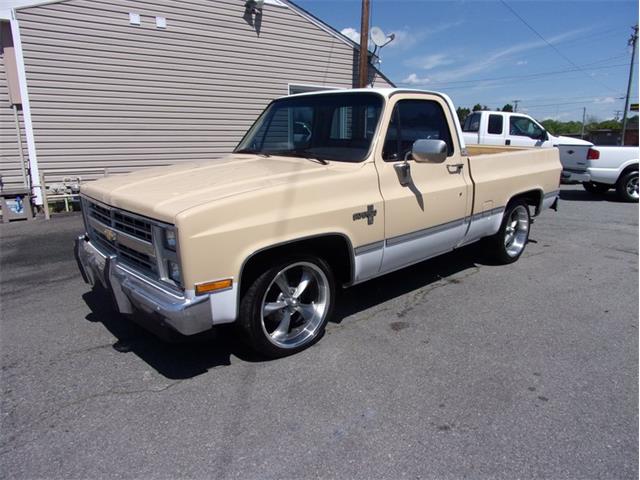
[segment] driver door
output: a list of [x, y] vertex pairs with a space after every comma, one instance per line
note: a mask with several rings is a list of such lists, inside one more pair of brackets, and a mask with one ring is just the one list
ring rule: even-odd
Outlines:
[[517, 115], [510, 115], [506, 143], [507, 145], [525, 147], [537, 147], [544, 146], [545, 140], [544, 130], [536, 123], [529, 118]]
[[[463, 240], [467, 229], [466, 217], [471, 213], [471, 191], [467, 160], [461, 153], [456, 131], [449, 128], [454, 125], [448, 105], [440, 96], [404, 95], [393, 102], [393, 96], [389, 103], [386, 131], [382, 132], [384, 143], [376, 146], [376, 159], [385, 211], [385, 244], [381, 271], [391, 271], [451, 250]], [[441, 164], [417, 163], [408, 156], [414, 141], [420, 139], [441, 139], [448, 145], [448, 157]], [[400, 173], [406, 156], [410, 181], [402, 181]]]

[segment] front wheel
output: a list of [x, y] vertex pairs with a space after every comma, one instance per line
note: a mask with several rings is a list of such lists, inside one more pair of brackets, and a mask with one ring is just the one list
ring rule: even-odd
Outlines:
[[638, 202], [639, 197], [638, 178], [638, 171], [631, 171], [622, 176], [618, 181], [616, 185], [616, 190], [618, 195], [623, 201], [628, 202]]
[[592, 194], [597, 195], [605, 194], [611, 187], [610, 185], [598, 183], [590, 182], [584, 182], [583, 187], [586, 191]]
[[332, 310], [335, 296], [335, 281], [330, 268], [324, 260], [310, 256], [295, 256], [283, 261], [265, 270], [251, 285], [243, 296], [240, 307], [239, 323], [246, 333], [249, 344], [257, 351], [268, 357], [277, 358], [301, 351], [315, 342], [322, 335]]
[[498, 263], [503, 264], [508, 264], [517, 261], [523, 252], [528, 241], [530, 226], [530, 216], [528, 206], [522, 200], [516, 200], [509, 203], [505, 211], [499, 231], [493, 236], [488, 239], [488, 244], [492, 258]]

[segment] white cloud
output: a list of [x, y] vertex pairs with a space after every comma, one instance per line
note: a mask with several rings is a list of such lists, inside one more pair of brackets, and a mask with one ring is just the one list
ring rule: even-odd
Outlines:
[[425, 85], [431, 82], [430, 78], [426, 77], [420, 78], [417, 74], [413, 73], [411, 73], [411, 74], [404, 79], [403, 79], [401, 83], [417, 86], [418, 85]]
[[342, 29], [340, 33], [351, 39], [353, 41], [359, 44], [360, 40], [360, 33], [355, 29], [351, 27], [347, 27], [347, 28]]
[[611, 104], [616, 102], [616, 100], [614, 97], [608, 96], [609, 97], [597, 98], [594, 101], [594, 103], [599, 104]]
[[396, 35], [394, 39], [388, 46], [389, 49], [406, 50], [412, 47], [428, 37], [435, 34], [460, 25], [464, 22], [462, 21], [443, 23], [433, 28], [425, 28], [418, 31], [414, 31], [409, 27], [404, 27], [400, 29], [391, 30], [387, 33]]
[[[511, 58], [516, 54], [548, 46], [544, 41], [538, 40], [536, 41], [524, 42], [510, 46], [510, 47], [493, 51], [483, 55], [476, 55], [476, 60], [468, 61], [460, 66], [449, 69], [432, 76], [432, 81], [437, 82], [441, 82], [454, 81], [460, 79], [467, 79], [471, 75], [486, 71], [493, 70], [505, 61]], [[585, 31], [585, 29], [579, 29], [563, 33], [549, 39], [549, 43], [557, 42], [566, 38], [574, 36]], [[420, 62], [421, 57], [416, 57], [405, 62], [408, 65], [415, 65]]]
[[[461, 21], [440, 24], [436, 27], [423, 29], [416, 31], [407, 26], [398, 29], [384, 30], [388, 35], [393, 33], [395, 37], [393, 41], [388, 44], [384, 49], [406, 50], [412, 47], [429, 36], [460, 25], [464, 22]], [[360, 43], [360, 32], [355, 28], [351, 27], [347, 27], [341, 30], [341, 33], [356, 43]]]
[[516, 65], [519, 66], [527, 65], [528, 63], [528, 61], [526, 60], [520, 60], [516, 62]]
[[453, 59], [450, 56], [443, 53], [439, 53], [420, 57], [416, 57], [405, 63], [406, 65], [415, 67], [420, 68], [426, 70], [430, 70], [440, 66], [448, 65], [453, 63]]

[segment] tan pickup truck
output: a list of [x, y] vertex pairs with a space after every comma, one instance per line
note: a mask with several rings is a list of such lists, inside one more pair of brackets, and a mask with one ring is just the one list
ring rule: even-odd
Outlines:
[[305, 349], [321, 336], [335, 303], [337, 287], [347, 287], [484, 239], [489, 253], [502, 264], [517, 260], [527, 244], [532, 217], [557, 204], [561, 166], [557, 149], [523, 149], [504, 147], [466, 147], [451, 99], [439, 93], [396, 89], [362, 89], [295, 95], [272, 101], [230, 156], [223, 159], [144, 170], [124, 176], [110, 176], [83, 186], [82, 199], [86, 232], [76, 240], [75, 252], [83, 278], [91, 285], [102, 284], [112, 295], [118, 310], [147, 325], [191, 335], [235, 321], [252, 347], [273, 358]]

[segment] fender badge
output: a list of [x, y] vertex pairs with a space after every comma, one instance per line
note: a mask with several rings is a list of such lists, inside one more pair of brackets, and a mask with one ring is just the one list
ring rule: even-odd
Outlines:
[[361, 220], [366, 218], [368, 226], [374, 224], [374, 218], [377, 214], [377, 210], [375, 209], [373, 205], [368, 205], [366, 212], [358, 212], [353, 214], [353, 221]]
[[103, 232], [104, 237], [110, 242], [115, 242], [117, 238], [117, 236], [116, 232], [111, 229], [107, 228], [104, 228], [102, 234]]

